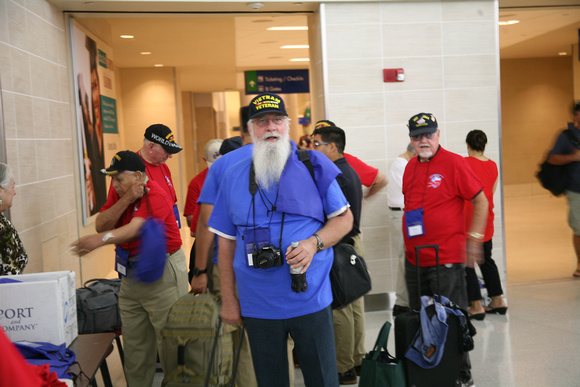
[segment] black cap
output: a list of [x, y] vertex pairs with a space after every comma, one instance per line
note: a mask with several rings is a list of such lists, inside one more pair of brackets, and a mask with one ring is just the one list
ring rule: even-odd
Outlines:
[[438, 129], [438, 125], [436, 119], [433, 114], [429, 113], [419, 113], [410, 118], [408, 123], [409, 133], [410, 137], [423, 134], [436, 132]]
[[336, 127], [335, 123], [329, 120], [321, 120], [315, 123], [315, 129], [317, 129], [323, 127]]
[[125, 171], [138, 171], [145, 172], [146, 168], [145, 164], [141, 157], [137, 153], [127, 150], [121, 151], [114, 155], [109, 168], [99, 171], [103, 174], [111, 176], [117, 175], [119, 173]]
[[288, 115], [286, 111], [284, 101], [279, 95], [271, 93], [262, 93], [252, 99], [249, 105], [249, 118], [252, 119], [258, 116], [269, 113], [277, 113], [286, 116]]
[[242, 138], [240, 136], [236, 136], [224, 140], [221, 145], [219, 150], [219, 154], [223, 156], [224, 155], [228, 153], [241, 147], [243, 144]]
[[147, 128], [144, 135], [146, 139], [159, 144], [164, 148], [164, 150], [171, 154], [175, 154], [181, 151], [182, 147], [175, 142], [173, 133], [168, 127], [162, 124], [154, 124]]

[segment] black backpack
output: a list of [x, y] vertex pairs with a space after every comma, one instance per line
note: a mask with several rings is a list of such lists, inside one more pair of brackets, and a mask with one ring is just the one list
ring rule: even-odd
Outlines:
[[[554, 196], [558, 196], [562, 195], [566, 188], [568, 181], [568, 176], [566, 168], [566, 165], [555, 165], [547, 163], [547, 159], [540, 165], [540, 170], [537, 172], [536, 176], [539, 180], [542, 187], [550, 191]], [[580, 142], [576, 136], [569, 129], [563, 131], [568, 137], [573, 146], [580, 149]]]

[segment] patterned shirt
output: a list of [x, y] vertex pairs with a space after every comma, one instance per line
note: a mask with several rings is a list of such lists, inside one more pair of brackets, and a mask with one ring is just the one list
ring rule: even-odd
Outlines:
[[28, 256], [15, 228], [11, 222], [0, 213], [0, 256], [1, 260], [0, 271], [0, 275], [11, 275], [20, 274], [28, 263]]

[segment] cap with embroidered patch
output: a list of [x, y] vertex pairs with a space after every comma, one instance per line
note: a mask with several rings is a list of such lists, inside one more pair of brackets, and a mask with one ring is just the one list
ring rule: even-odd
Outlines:
[[121, 151], [114, 155], [109, 168], [105, 169], [101, 169], [101, 173], [106, 175], [113, 176], [124, 171], [138, 171], [145, 172], [146, 168], [145, 164], [141, 157], [137, 153], [127, 150]]
[[279, 95], [271, 93], [262, 93], [252, 99], [249, 105], [249, 114], [250, 120], [258, 116], [269, 113], [275, 113], [283, 115], [288, 117], [283, 99]]
[[335, 123], [329, 120], [321, 120], [315, 123], [315, 129], [317, 129], [323, 127], [336, 127]]
[[433, 114], [429, 113], [419, 113], [410, 118], [408, 123], [409, 133], [410, 137], [423, 134], [436, 132], [438, 129], [438, 124], [436, 119]]
[[175, 141], [174, 136], [171, 130], [166, 126], [162, 124], [154, 124], [147, 128], [144, 135], [146, 139], [159, 144], [164, 148], [164, 150], [171, 154], [175, 154], [181, 151], [182, 147], [178, 145]]
[[214, 162], [221, 156], [219, 152], [221, 146], [224, 140], [221, 139], [212, 139], [207, 142], [204, 148], [204, 155], [208, 168]]

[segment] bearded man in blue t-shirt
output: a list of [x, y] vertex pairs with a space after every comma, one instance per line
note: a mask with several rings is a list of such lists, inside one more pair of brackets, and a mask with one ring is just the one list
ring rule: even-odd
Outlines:
[[[218, 266], [221, 279], [222, 318], [226, 323], [237, 325], [244, 323], [247, 329], [258, 386], [289, 386], [287, 344], [288, 334], [293, 338], [306, 385], [337, 387], [338, 383], [331, 305], [332, 298], [329, 274], [334, 257], [331, 247], [352, 229], [353, 217], [348, 204], [335, 179], [341, 172], [326, 156], [309, 150], [310, 160], [313, 166], [314, 178], [298, 156], [296, 143], [289, 140], [289, 122], [282, 97], [271, 93], [262, 93], [249, 102], [250, 118], [248, 125], [254, 144], [253, 154], [230, 168], [222, 180], [209, 223], [210, 230], [219, 236]], [[235, 295], [236, 283], [239, 295], [239, 302]]]

